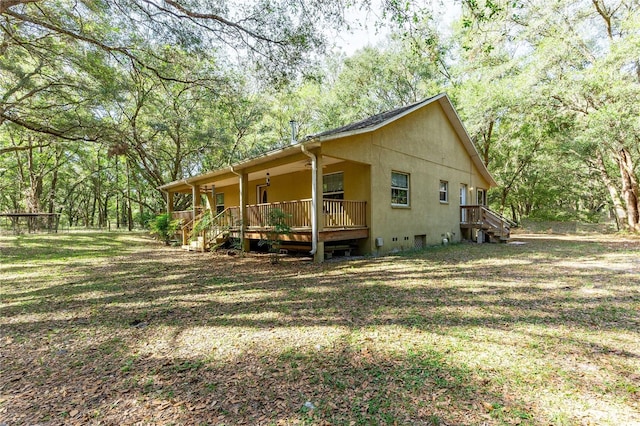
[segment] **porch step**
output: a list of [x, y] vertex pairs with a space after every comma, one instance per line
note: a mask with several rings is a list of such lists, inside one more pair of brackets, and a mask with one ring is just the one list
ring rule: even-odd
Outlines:
[[516, 226], [516, 224], [500, 214], [493, 211], [485, 206], [479, 205], [468, 206], [464, 205], [461, 208], [461, 217], [463, 221], [460, 228], [482, 231], [483, 237], [478, 237], [478, 242], [484, 242], [485, 240], [489, 242], [505, 243], [509, 241], [511, 227]]
[[183, 250], [192, 251], [202, 251], [204, 244], [204, 240], [202, 237], [198, 237], [198, 239], [194, 241], [189, 242], [189, 244], [183, 245], [181, 246]]
[[334, 252], [339, 251], [343, 251], [345, 257], [349, 257], [351, 256], [351, 252], [357, 248], [353, 245], [334, 245], [330, 246], [325, 246], [325, 259], [329, 259], [333, 257]]

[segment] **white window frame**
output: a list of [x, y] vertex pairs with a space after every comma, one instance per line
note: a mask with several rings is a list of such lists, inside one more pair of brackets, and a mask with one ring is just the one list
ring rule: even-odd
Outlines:
[[[224, 211], [225, 206], [224, 202], [225, 194], [223, 193], [216, 193], [214, 197], [215, 197], [216, 209], [216, 214], [220, 214], [223, 210]], [[219, 205], [218, 200], [219, 195], [222, 199], [222, 204], [220, 204]], [[219, 208], [222, 207], [222, 209]]]
[[478, 188], [476, 194], [476, 203], [479, 205], [486, 205], [486, 190], [483, 188]]
[[[326, 198], [328, 196], [332, 199], [344, 199], [344, 173], [341, 171], [337, 172], [328, 173], [323, 175], [323, 198]], [[325, 192], [324, 187], [324, 178], [333, 175], [342, 175], [342, 190], [339, 191]], [[341, 195], [341, 197], [335, 197], [338, 196]]]
[[[444, 204], [449, 203], [449, 188], [448, 181], [443, 180], [439, 180], [439, 199], [440, 203]], [[444, 195], [444, 200], [443, 197], [443, 193]]]
[[[391, 205], [394, 207], [410, 207], [410, 174], [408, 173], [397, 171], [391, 171]], [[407, 185], [406, 187], [394, 186], [393, 183], [393, 176], [394, 174], [406, 176]], [[399, 191], [406, 191], [406, 203], [394, 203], [394, 190]]]

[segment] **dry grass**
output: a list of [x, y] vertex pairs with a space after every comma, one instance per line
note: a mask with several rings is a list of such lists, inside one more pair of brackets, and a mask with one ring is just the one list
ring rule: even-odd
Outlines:
[[274, 266], [263, 256], [234, 257], [221, 254], [195, 254], [162, 247], [137, 234], [69, 234], [0, 237], [0, 423], [8, 424], [411, 424], [444, 425], [473, 424], [640, 425], [640, 240], [609, 236], [570, 237], [522, 235], [516, 239], [526, 244], [492, 245], [462, 244], [384, 258], [333, 262], [319, 266], [295, 258]]

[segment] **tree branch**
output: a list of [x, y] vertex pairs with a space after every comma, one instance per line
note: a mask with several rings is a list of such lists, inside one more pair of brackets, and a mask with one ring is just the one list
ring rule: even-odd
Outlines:
[[29, 130], [39, 133], [54, 136], [64, 140], [73, 141], [77, 141], [94, 142], [98, 141], [98, 137], [78, 136], [69, 136], [68, 131], [64, 131], [49, 127], [43, 127], [31, 122], [23, 120], [6, 113], [5, 111], [0, 111], [0, 120], [4, 121], [8, 121]]
[[0, 0], [0, 14], [4, 14], [10, 7], [16, 6], [21, 4], [34, 3], [40, 0]]
[[15, 152], [24, 151], [36, 148], [42, 148], [50, 146], [50, 143], [45, 143], [47, 144], [43, 144], [28, 146], [14, 146], [10, 147], [0, 148], [0, 155], [11, 153]]
[[164, 75], [156, 68], [143, 61], [124, 47], [118, 46], [110, 46], [98, 40], [52, 24], [42, 20], [23, 14], [8, 10], [4, 13], [16, 19], [36, 25], [47, 29], [59, 34], [65, 35], [77, 40], [85, 42], [95, 46], [108, 53], [114, 56], [118, 53], [126, 57], [135, 64], [151, 72], [157, 77], [162, 80], [171, 81], [180, 83], [191, 84], [200, 80], [184, 80]]
[[271, 39], [255, 32], [237, 23], [228, 20], [218, 15], [212, 14], [206, 14], [194, 12], [187, 9], [173, 0], [165, 0], [165, 2], [191, 18], [216, 21], [222, 24], [236, 29], [244, 33], [257, 40], [265, 41], [269, 43], [280, 44], [283, 42]]

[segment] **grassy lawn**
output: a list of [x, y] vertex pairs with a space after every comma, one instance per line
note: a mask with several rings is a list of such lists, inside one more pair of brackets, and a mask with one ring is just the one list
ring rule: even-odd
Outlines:
[[79, 234], [0, 236], [0, 424], [266, 424], [361, 425], [384, 424], [461, 425], [640, 425], [640, 239], [611, 236], [521, 235], [514, 239], [524, 244], [492, 245], [459, 244], [383, 258], [360, 259], [316, 265], [294, 258], [272, 266], [266, 256], [188, 253], [156, 244], [140, 234]]

